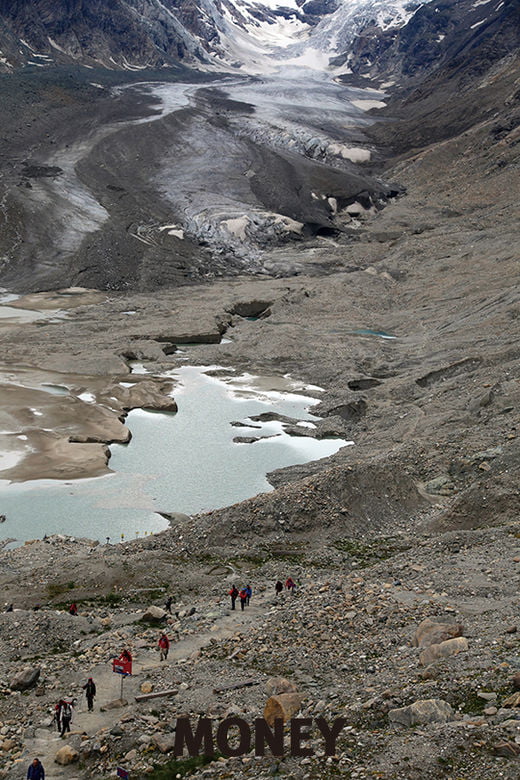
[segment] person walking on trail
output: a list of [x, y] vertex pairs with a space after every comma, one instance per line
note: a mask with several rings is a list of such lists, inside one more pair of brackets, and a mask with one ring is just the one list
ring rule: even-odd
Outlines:
[[72, 703], [67, 700], [63, 700], [61, 710], [61, 738], [64, 738], [66, 732], [70, 732], [70, 724], [72, 717]]
[[89, 677], [87, 683], [82, 687], [85, 691], [86, 699], [87, 699], [88, 711], [91, 712], [93, 711], [93, 701], [96, 695], [96, 687], [93, 678]]
[[45, 773], [44, 768], [42, 764], [38, 758], [34, 758], [30, 765], [29, 765], [26, 778], [29, 780], [45, 780]]
[[275, 593], [277, 597], [282, 593], [283, 589], [283, 585], [281, 581], [279, 580], [278, 580], [275, 585]]
[[170, 614], [172, 614], [172, 612], [171, 607], [173, 602], [173, 598], [170, 596], [169, 596], [166, 602], [165, 606], [165, 610]]
[[231, 609], [235, 611], [235, 603], [237, 598], [239, 594], [239, 592], [234, 583], [228, 595], [231, 597]]
[[239, 593], [240, 598], [241, 610], [244, 611], [246, 605], [247, 597], [247, 592], [245, 588], [242, 588]]
[[251, 584], [248, 584], [245, 589], [246, 593], [246, 606], [249, 606], [250, 602], [250, 599], [252, 595], [252, 589], [250, 585]]
[[76, 616], [78, 615], [78, 611], [77, 606], [75, 603], [72, 603], [69, 608], [69, 614]]
[[61, 710], [63, 703], [61, 699], [55, 706], [53, 719], [56, 723], [58, 732], [62, 731], [61, 730]]
[[291, 577], [288, 577], [285, 584], [286, 589], [290, 591], [293, 595], [294, 593], [296, 588], [296, 584]]
[[159, 639], [158, 644], [160, 651], [160, 661], [166, 661], [170, 645], [169, 639], [164, 632]]

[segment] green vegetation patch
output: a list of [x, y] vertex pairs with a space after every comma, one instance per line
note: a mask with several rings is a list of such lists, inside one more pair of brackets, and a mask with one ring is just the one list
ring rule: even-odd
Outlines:
[[371, 541], [349, 538], [334, 541], [334, 547], [338, 550], [346, 554], [357, 562], [360, 568], [364, 568], [377, 562], [388, 559], [399, 553], [410, 549], [410, 544], [397, 537], [380, 537]]
[[215, 760], [218, 756], [206, 756], [202, 755], [185, 758], [179, 758], [173, 759], [162, 765], [154, 765], [153, 771], [145, 776], [151, 780], [174, 780], [175, 778], [188, 776]]
[[62, 594], [75, 588], [75, 581], [70, 581], [66, 583], [48, 583], [46, 587], [48, 598], [54, 598]]

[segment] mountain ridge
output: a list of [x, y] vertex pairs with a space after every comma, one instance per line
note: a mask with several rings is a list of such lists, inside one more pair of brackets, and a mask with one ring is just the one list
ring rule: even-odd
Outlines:
[[207, 68], [221, 60], [221, 64], [232, 68], [238, 65], [226, 53], [226, 38], [231, 42], [243, 32], [257, 42], [265, 35], [269, 36], [281, 20], [293, 22], [299, 32], [307, 31], [313, 35], [313, 46], [329, 47], [332, 27], [338, 27], [333, 37], [350, 41], [369, 18], [377, 18], [383, 29], [404, 25], [420, 2], [411, 4], [404, 0], [359, 0], [353, 3], [319, 0], [300, 1], [292, 6], [271, 7], [240, 0], [145, 0], [137, 4], [136, 0], [63, 0], [57, 3], [46, 0], [1, 0], [0, 5], [0, 69], [7, 70], [29, 64], [35, 67], [44, 67], [51, 63], [77, 62], [89, 66], [103, 65], [109, 68], [132, 70], [174, 65], [180, 61]]

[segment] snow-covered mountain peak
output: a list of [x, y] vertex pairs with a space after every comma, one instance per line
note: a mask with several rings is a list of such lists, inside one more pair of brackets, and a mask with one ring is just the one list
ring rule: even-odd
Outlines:
[[[316, 50], [326, 53], [332, 58], [336, 55], [348, 51], [352, 42], [361, 31], [369, 27], [376, 29], [383, 32], [392, 28], [398, 28], [405, 25], [421, 5], [430, 1], [422, 0], [418, 2], [411, 2], [407, 0], [343, 0], [334, 12], [321, 18], [312, 30], [307, 45]], [[296, 42], [291, 46], [287, 48], [285, 55], [293, 58], [302, 53], [305, 46], [300, 42]]]
[[282, 62], [322, 70], [328, 66], [329, 58], [344, 52], [361, 29], [371, 26], [382, 31], [403, 26], [421, 5], [430, 0], [414, 2], [407, 0], [308, 0], [298, 2], [291, 0], [282, 3], [278, 0], [256, 3], [244, 0], [223, 3], [221, 18], [213, 18], [219, 30], [219, 46], [212, 49], [211, 56], [214, 65], [225, 67], [233, 66], [250, 73], [267, 73], [277, 69]]
[[132, 70], [182, 63], [206, 69], [241, 70], [252, 73], [266, 72], [276, 67], [276, 61], [285, 60], [320, 68], [327, 66], [327, 55], [343, 53], [359, 31], [370, 24], [382, 31], [405, 24], [415, 10], [427, 0], [300, 0], [150, 0], [92, 0], [87, 4], [70, 4], [62, 0], [13, 0], [7, 6], [0, 4], [0, 71], [26, 64], [41, 69], [57, 63], [74, 61], [90, 66]]

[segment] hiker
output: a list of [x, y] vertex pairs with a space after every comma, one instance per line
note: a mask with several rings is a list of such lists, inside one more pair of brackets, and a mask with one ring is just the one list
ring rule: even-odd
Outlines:
[[160, 661], [166, 661], [170, 645], [169, 639], [164, 632], [159, 639], [158, 644], [160, 651]]
[[76, 616], [78, 615], [77, 605], [74, 603], [72, 603], [69, 608], [69, 614]]
[[242, 588], [239, 593], [241, 606], [241, 610], [244, 611], [246, 605], [247, 597], [247, 592], [245, 588]]
[[130, 662], [132, 661], [132, 657], [129, 651], [125, 649], [121, 652], [120, 656], [120, 660], [121, 659], [125, 661]]
[[55, 706], [54, 712], [53, 719], [56, 723], [58, 732], [62, 731], [61, 730], [61, 710], [63, 702], [64, 701], [60, 699], [58, 703]]
[[87, 683], [83, 687], [86, 696], [88, 707], [89, 712], [93, 711], [93, 700], [96, 695], [96, 687], [93, 678], [89, 677]]
[[72, 702], [66, 699], [62, 700], [61, 713], [61, 732], [60, 734], [61, 738], [64, 738], [66, 732], [70, 732], [70, 724], [72, 717]]
[[296, 584], [291, 577], [288, 577], [285, 584], [286, 589], [290, 591], [294, 594], [296, 588]]
[[45, 776], [45, 772], [43, 766], [38, 758], [34, 758], [28, 768], [27, 775], [27, 780], [44, 780]]
[[246, 605], [249, 606], [251, 595], [252, 597], [252, 589], [250, 585], [248, 584], [245, 589], [247, 598], [246, 599]]
[[173, 598], [170, 596], [169, 596], [166, 602], [165, 606], [165, 610], [170, 614], [172, 614], [171, 605], [172, 607]]
[[281, 581], [279, 580], [278, 580], [275, 585], [275, 593], [278, 598], [278, 595], [282, 593], [283, 589], [283, 585]]
[[234, 583], [228, 595], [230, 595], [231, 599], [231, 609], [235, 611], [235, 603], [237, 598], [239, 594], [239, 592]]

